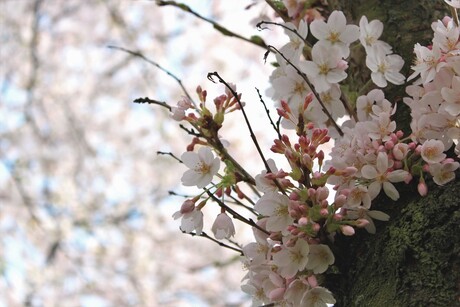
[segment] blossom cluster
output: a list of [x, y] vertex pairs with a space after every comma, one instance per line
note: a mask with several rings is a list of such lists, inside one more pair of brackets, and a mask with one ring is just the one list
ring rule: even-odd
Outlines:
[[[173, 218], [180, 219], [183, 232], [201, 234], [203, 227], [203, 207], [210, 202], [216, 202], [222, 208], [211, 229], [217, 240], [230, 239], [235, 233], [233, 221], [227, 213], [253, 227], [255, 241], [242, 247], [243, 262], [247, 271], [242, 289], [252, 296], [254, 305], [274, 303], [286, 306], [325, 306], [336, 303], [332, 293], [322, 285], [323, 275], [336, 261], [331, 249], [336, 234], [353, 236], [356, 228], [364, 228], [371, 233], [377, 232], [373, 220], [387, 221], [390, 217], [386, 213], [372, 209], [373, 200], [383, 193], [394, 201], [399, 199], [398, 185], [416, 182], [420, 195], [425, 196], [428, 192], [427, 179], [432, 177], [436, 184], [443, 185], [455, 178], [455, 171], [459, 168], [460, 146], [460, 54], [459, 27], [448, 17], [433, 24], [434, 37], [430, 46], [415, 45], [416, 62], [411, 68], [415, 71], [407, 80], [417, 79], [414, 84], [406, 87], [408, 96], [403, 101], [410, 107], [412, 119], [410, 136], [398, 129], [394, 116], [398, 106], [385, 98], [384, 88], [390, 83], [400, 86], [407, 79], [400, 72], [404, 62], [401, 56], [394, 54], [391, 46], [379, 39], [383, 30], [383, 22], [362, 17], [358, 25], [348, 25], [342, 12], [334, 10], [326, 21], [320, 19], [283, 24], [290, 41], [276, 51], [276, 68], [270, 77], [272, 87], [268, 92], [273, 99], [281, 102], [278, 111], [282, 128], [295, 131], [296, 137], [283, 134], [275, 127], [279, 135], [271, 148], [272, 152], [283, 156], [291, 169], [285, 170], [278, 167], [273, 159], [266, 159], [261, 155], [266, 168], [253, 178], [229, 155], [218, 133], [227, 113], [237, 110], [244, 112], [243, 104], [235, 86], [226, 83], [226, 93], [214, 99], [215, 112], [206, 106], [206, 92], [199, 87], [197, 91], [201, 103], [197, 106], [188, 98], [184, 98], [171, 110], [173, 119], [190, 123], [197, 132], [190, 132], [196, 136], [180, 159], [188, 169], [183, 175], [182, 182], [185, 186], [196, 186], [203, 191], [194, 198], [186, 200]], [[377, 87], [358, 97], [351, 105], [339, 84], [347, 78], [348, 60], [359, 41], [366, 54], [365, 63], [370, 72], [370, 81]], [[257, 217], [257, 223], [236, 212], [230, 204], [242, 205]], [[296, 1], [286, 1], [288, 11], [291, 17], [300, 15], [300, 7]], [[251, 186], [255, 195], [249, 197], [240, 187], [243, 182]], [[323, 150], [324, 145], [335, 141], [328, 161]], [[310, 32], [314, 39], [314, 45], [307, 38]], [[454, 147], [455, 155], [447, 152]], [[328, 185], [333, 187], [333, 196]], [[225, 164], [223, 171], [220, 162]]]

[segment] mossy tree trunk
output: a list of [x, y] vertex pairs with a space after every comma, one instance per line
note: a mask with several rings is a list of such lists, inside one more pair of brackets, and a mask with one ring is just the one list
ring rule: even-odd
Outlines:
[[[339, 236], [335, 241], [336, 271], [327, 275], [326, 285], [334, 294], [337, 300], [336, 306], [404, 307], [409, 306], [460, 306], [460, 179], [441, 187], [429, 183], [429, 196], [423, 198], [418, 195], [414, 184], [408, 186], [398, 185], [401, 197], [396, 203], [383, 196], [373, 204], [373, 208], [390, 214], [391, 221], [377, 224], [377, 233], [373, 235], [361, 232], [352, 237]], [[418, 42], [424, 45], [429, 45], [432, 37], [431, 23], [449, 13], [443, 1], [424, 0], [420, 1], [374, 0], [328, 0], [329, 4], [335, 9], [343, 10], [349, 20], [357, 24], [362, 15], [366, 15], [368, 20], [379, 19], [385, 24], [383, 39], [393, 46], [394, 52], [401, 55], [405, 59], [411, 59], [414, 44]], [[398, 103], [398, 122], [404, 126], [406, 132], [410, 121], [408, 109], [403, 106], [401, 99], [404, 95], [404, 86], [392, 86], [387, 93], [387, 99]], [[356, 75], [351, 72], [356, 88], [363, 85], [367, 77], [358, 74], [359, 67], [356, 67]], [[404, 73], [409, 72], [410, 62], [406, 62]]]

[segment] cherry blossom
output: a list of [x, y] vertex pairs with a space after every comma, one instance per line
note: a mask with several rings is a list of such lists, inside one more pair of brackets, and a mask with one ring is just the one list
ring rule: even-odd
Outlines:
[[371, 76], [373, 82], [380, 87], [387, 87], [387, 81], [394, 84], [399, 85], [404, 83], [405, 77], [399, 72], [404, 65], [404, 61], [399, 55], [393, 54], [384, 54], [386, 52], [375, 46], [370, 48], [366, 58], [366, 64], [368, 68], [372, 71]]
[[411, 67], [415, 72], [407, 78], [408, 82], [419, 75], [422, 83], [427, 83], [433, 80], [437, 72], [439, 72], [441, 68], [447, 65], [445, 62], [441, 61], [442, 54], [439, 46], [435, 45], [430, 49], [417, 43], [414, 48], [415, 53], [417, 58], [416, 60], [416, 64]]
[[321, 287], [315, 287], [306, 292], [302, 300], [302, 306], [321, 307], [328, 307], [328, 304], [334, 304], [337, 302], [336, 301], [333, 297], [331, 292], [325, 288]]
[[332, 252], [328, 246], [323, 244], [316, 245], [310, 245], [309, 258], [306, 267], [307, 270], [312, 270], [314, 274], [319, 274], [325, 272], [329, 266], [333, 264], [335, 260], [334, 256]]
[[255, 205], [255, 209], [262, 214], [269, 217], [266, 223], [266, 229], [270, 231], [280, 231], [286, 233], [287, 226], [293, 223], [293, 219], [289, 213], [289, 198], [284, 195], [276, 193], [266, 193], [259, 199]]
[[211, 228], [212, 232], [213, 232], [216, 239], [220, 240], [225, 238], [228, 239], [233, 236], [234, 236], [235, 232], [235, 228], [233, 222], [233, 220], [225, 213], [220, 213], [216, 218]]
[[300, 62], [299, 65], [300, 69], [308, 76], [318, 92], [328, 91], [332, 84], [337, 83], [343, 80], [347, 77], [344, 64], [339, 50], [334, 47], [327, 47], [319, 44], [315, 44], [312, 49], [312, 61]]
[[451, 6], [455, 8], [460, 9], [460, 0], [444, 0], [444, 2]]
[[443, 153], [445, 148], [443, 142], [442, 142], [438, 140], [426, 140], [421, 147], [421, 155], [424, 161], [431, 164], [434, 163], [438, 163], [445, 159], [447, 155]]
[[376, 162], [376, 166], [370, 165], [364, 165], [361, 170], [362, 175], [364, 178], [374, 180], [368, 187], [369, 193], [372, 199], [374, 199], [380, 193], [382, 186], [387, 196], [396, 201], [399, 197], [399, 193], [396, 189], [392, 183], [401, 182], [405, 180], [406, 176], [408, 176], [408, 172], [403, 170], [399, 170], [389, 171], [389, 160], [387, 154], [383, 152], [379, 152]]
[[310, 28], [312, 34], [319, 40], [319, 44], [324, 45], [327, 49], [333, 46], [337, 48], [340, 57], [346, 58], [350, 55], [349, 45], [359, 38], [359, 27], [355, 25], [347, 25], [345, 15], [339, 11], [333, 11], [329, 17], [327, 23], [321, 20], [316, 20], [311, 23]]
[[433, 176], [433, 180], [436, 184], [441, 185], [443, 185], [455, 179], [455, 173], [453, 172], [459, 168], [460, 164], [457, 162], [448, 161], [450, 162], [442, 163], [436, 163], [430, 164], [429, 169], [430, 174]]
[[212, 180], [214, 175], [216, 175], [219, 170], [220, 164], [219, 158], [215, 158], [211, 150], [207, 147], [201, 147], [198, 151], [198, 153], [190, 152], [186, 152], [182, 154], [181, 159], [186, 166], [190, 169], [185, 172], [181, 180], [184, 186], [197, 186], [198, 188], [202, 188], [209, 184]]
[[179, 211], [173, 214], [174, 219], [182, 218], [181, 221], [181, 227], [180, 225], [181, 230], [187, 233], [190, 233], [194, 231], [199, 235], [201, 234], [203, 227], [203, 214], [201, 210], [196, 209], [194, 210], [186, 213], [182, 213]]
[[460, 76], [453, 76], [452, 81], [452, 86], [451, 88], [447, 87], [443, 87], [441, 90], [441, 94], [443, 99], [445, 100], [445, 105], [441, 108], [444, 110], [448, 113], [453, 116], [458, 116], [460, 113]]
[[371, 47], [376, 47], [384, 51], [385, 54], [389, 54], [392, 53], [392, 49], [390, 45], [382, 41], [378, 40], [382, 34], [383, 30], [383, 23], [378, 20], [373, 20], [369, 23], [366, 16], [362, 16], [359, 23], [360, 31], [360, 35], [359, 39], [361, 43], [367, 51]]
[[309, 244], [304, 240], [298, 239], [293, 247], [284, 247], [279, 251], [273, 255], [273, 262], [278, 268], [280, 275], [286, 278], [290, 278], [295, 276], [297, 272], [305, 269], [308, 261], [309, 249]]
[[297, 29], [294, 24], [288, 22], [285, 26], [295, 31], [295, 33], [285, 29], [285, 33], [289, 36], [290, 40], [287, 44], [280, 48], [280, 52], [288, 59], [294, 63], [297, 63], [299, 59], [305, 45], [304, 41], [307, 37], [308, 33], [308, 26], [304, 20], [301, 20]]

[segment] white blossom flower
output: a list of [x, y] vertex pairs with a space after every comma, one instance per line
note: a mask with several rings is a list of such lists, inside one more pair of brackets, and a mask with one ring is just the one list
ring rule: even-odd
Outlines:
[[315, 307], [328, 307], [328, 304], [335, 304], [336, 302], [331, 292], [325, 288], [321, 287], [315, 287], [306, 292], [302, 300], [302, 306]]
[[280, 275], [286, 278], [291, 278], [295, 276], [297, 272], [305, 269], [308, 261], [309, 249], [309, 245], [306, 241], [302, 239], [298, 239], [293, 247], [287, 247], [283, 246], [283, 248], [275, 254], [273, 256], [273, 262], [278, 268]]
[[207, 147], [201, 147], [198, 151], [198, 153], [192, 152], [186, 152], [182, 154], [181, 159], [186, 166], [191, 169], [186, 171], [183, 175], [181, 179], [183, 185], [188, 186], [197, 186], [198, 188], [202, 188], [209, 184], [212, 180], [213, 176], [217, 174], [220, 166], [220, 162], [219, 158], [215, 158], [211, 150]]
[[219, 240], [226, 238], [227, 239], [235, 235], [235, 229], [232, 218], [231, 218], [225, 213], [220, 213], [216, 218], [213, 224], [211, 229], [214, 234], [215, 238]]
[[404, 181], [406, 177], [409, 173], [403, 170], [396, 170], [389, 172], [389, 160], [387, 154], [383, 152], [379, 152], [376, 162], [376, 166], [370, 165], [364, 165], [361, 170], [361, 173], [364, 178], [374, 180], [368, 187], [368, 190], [372, 200], [380, 193], [382, 186], [386, 195], [392, 199], [396, 201], [399, 197], [399, 193], [396, 189], [392, 183]]
[[460, 0], [444, 0], [444, 2], [451, 6], [455, 8], [460, 9]]
[[451, 88], [447, 87], [442, 87], [441, 92], [442, 97], [445, 101], [441, 109], [453, 116], [458, 116], [460, 113], [460, 76], [453, 76], [452, 80], [452, 84]]
[[455, 179], [455, 170], [459, 168], [460, 164], [457, 162], [447, 162], [447, 163], [440, 164], [442, 163], [436, 163], [430, 164], [429, 169], [430, 174], [433, 176], [433, 180], [436, 184], [441, 185], [443, 185]]
[[383, 30], [383, 23], [379, 20], [373, 20], [369, 23], [366, 16], [362, 16], [359, 23], [360, 31], [360, 35], [359, 39], [361, 43], [364, 47], [367, 52], [370, 48], [375, 47], [380, 49], [386, 54], [392, 54], [392, 47], [387, 43], [383, 41], [379, 40], [379, 38], [382, 34]]
[[328, 48], [322, 45], [315, 44], [312, 49], [312, 61], [299, 62], [299, 69], [307, 75], [317, 91], [320, 92], [327, 91], [331, 86], [331, 84], [337, 83], [345, 79], [347, 75], [345, 71], [346, 67], [343, 63], [339, 50], [333, 47]]
[[377, 115], [379, 116], [374, 116], [372, 121], [366, 122], [366, 126], [368, 129], [368, 135], [371, 139], [376, 140], [380, 139], [385, 142], [391, 139], [390, 135], [396, 128], [396, 122], [391, 120], [390, 116], [387, 112], [383, 112]]
[[334, 256], [332, 252], [328, 246], [323, 244], [316, 245], [310, 245], [309, 258], [306, 267], [307, 270], [312, 270], [314, 274], [320, 274], [326, 271], [329, 266], [333, 264], [335, 260]]
[[291, 282], [288, 286], [284, 295], [285, 300], [293, 306], [301, 306], [301, 301], [304, 295], [309, 288], [308, 284], [305, 282], [299, 279], [295, 279], [295, 280]]
[[303, 78], [297, 72], [292, 66], [286, 66], [284, 69], [284, 74], [280, 76], [272, 81], [273, 90], [275, 91], [278, 98], [287, 100], [291, 104], [299, 105], [303, 103], [306, 96], [311, 90]]
[[441, 61], [442, 53], [440, 47], [437, 45], [433, 45], [432, 49], [420, 45], [418, 42], [414, 47], [414, 51], [416, 55], [416, 64], [410, 67], [414, 70], [414, 73], [409, 76], [407, 80], [409, 81], [416, 77], [420, 74], [422, 84], [425, 84], [433, 80], [437, 72], [439, 72], [441, 68], [447, 65], [444, 61]]
[[196, 209], [192, 211], [187, 213], [182, 213], [179, 211], [175, 213], [174, 212], [173, 218], [175, 219], [182, 218], [181, 223], [180, 229], [186, 233], [190, 233], [195, 230], [198, 235], [200, 235], [202, 231], [203, 227], [203, 213], [199, 210]]
[[382, 50], [375, 46], [369, 49], [366, 59], [366, 66], [372, 71], [371, 76], [372, 81], [379, 87], [387, 87], [387, 81], [396, 85], [404, 84], [405, 77], [399, 72], [404, 65], [404, 61], [401, 56], [394, 54], [387, 54]]
[[361, 202], [365, 208], [370, 208], [371, 204], [371, 198], [368, 191], [367, 187], [362, 185], [356, 185], [358, 186], [352, 188], [347, 198], [347, 208], [354, 208], [360, 206]]
[[301, 20], [297, 29], [294, 24], [290, 23], [286, 23], [286, 26], [291, 29], [296, 31], [296, 33], [286, 29], [285, 33], [289, 36], [290, 40], [287, 44], [280, 48], [280, 52], [288, 59], [295, 64], [299, 61], [301, 55], [305, 44], [303, 40], [307, 38], [308, 32], [308, 27], [307, 23], [303, 20]]
[[324, 45], [328, 49], [333, 46], [337, 48], [341, 57], [348, 58], [350, 51], [348, 46], [359, 38], [359, 27], [355, 25], [347, 25], [345, 15], [340, 11], [333, 11], [329, 17], [327, 23], [321, 20], [315, 20], [311, 23], [310, 28], [312, 35], [319, 40], [318, 44]]
[[459, 38], [460, 34], [460, 28], [456, 26], [453, 20], [450, 20], [446, 25], [441, 21], [439, 20], [431, 25], [434, 32], [433, 44], [435, 44], [444, 52], [448, 53], [448, 52], [460, 49], [460, 42]]
[[287, 233], [287, 227], [293, 223], [293, 219], [289, 213], [289, 204], [290, 200], [287, 196], [277, 193], [266, 193], [259, 199], [255, 205], [255, 210], [261, 214], [269, 217], [268, 218], [266, 224], [266, 229], [273, 232], [282, 231], [283, 233]]
[[[268, 179], [264, 176], [267, 174], [267, 170], [263, 170], [260, 174], [256, 175], [255, 179], [256, 183], [256, 186], [258, 190], [265, 193], [268, 192], [275, 192], [279, 189], [278, 188], [273, 180]], [[278, 168], [277, 168], [274, 160], [273, 159], [269, 159], [268, 158], [267, 163], [272, 173], [276, 173], [278, 172]]]
[[373, 89], [366, 95], [359, 96], [356, 101], [357, 116], [359, 121], [367, 121], [372, 120], [371, 115], [373, 111], [372, 109], [375, 104], [381, 102], [385, 99], [383, 90], [377, 89]]
[[444, 145], [442, 141], [431, 139], [433, 140], [429, 140], [425, 141], [421, 147], [421, 155], [424, 161], [430, 164], [434, 163], [438, 163], [445, 159], [447, 155], [443, 153], [445, 148], [444, 149]]

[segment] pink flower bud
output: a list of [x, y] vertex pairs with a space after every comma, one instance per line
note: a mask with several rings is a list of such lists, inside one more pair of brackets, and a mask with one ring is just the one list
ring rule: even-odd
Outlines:
[[347, 201], [347, 197], [346, 196], [341, 194], [342, 195], [338, 195], [335, 199], [334, 203], [336, 208], [342, 207], [346, 202]]
[[268, 296], [271, 301], [278, 301], [282, 300], [285, 292], [285, 288], [277, 288], [269, 292]]
[[354, 228], [348, 225], [344, 225], [340, 226], [340, 228], [343, 234], [347, 236], [351, 236], [355, 234], [355, 232]]
[[184, 201], [184, 202], [181, 206], [180, 213], [184, 214], [192, 212], [195, 208], [195, 201], [191, 199], [188, 199]]
[[385, 149], [387, 150], [391, 150], [394, 146], [394, 142], [390, 140], [390, 141], [385, 142]]
[[224, 213], [219, 213], [221, 214], [218, 214], [213, 224], [211, 229], [214, 234], [215, 238], [219, 240], [222, 239], [227, 238], [227, 239], [235, 235], [235, 228], [233, 222], [233, 221], [228, 215]]
[[328, 216], [329, 213], [327, 209], [325, 208], [324, 208], [320, 210], [320, 215], [324, 217]]
[[367, 219], [357, 219], [356, 222], [356, 226], [360, 228], [364, 228], [366, 226], [370, 223]]
[[298, 222], [298, 223], [300, 226], [304, 226], [308, 224], [308, 219], [305, 217], [301, 217]]
[[428, 192], [428, 188], [425, 182], [419, 182], [418, 187], [417, 185], [417, 189], [420, 195], [424, 197], [425, 196], [426, 196]]
[[408, 173], [405, 178], [404, 181], [407, 185], [408, 184], [412, 181], [413, 177], [412, 174]]
[[314, 223], [312, 226], [312, 229], [316, 232], [318, 232], [319, 231], [321, 227], [318, 223]]
[[317, 287], [318, 285], [317, 280], [315, 275], [310, 275], [307, 279], [308, 284], [313, 288]]

